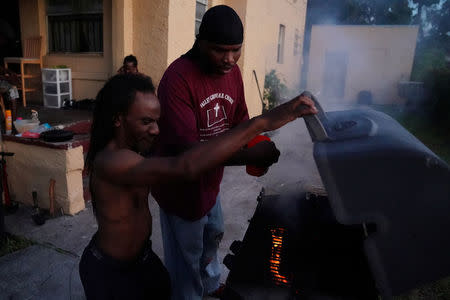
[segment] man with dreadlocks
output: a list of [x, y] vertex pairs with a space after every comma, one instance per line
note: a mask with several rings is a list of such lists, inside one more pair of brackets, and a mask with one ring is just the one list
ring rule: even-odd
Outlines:
[[[301, 95], [263, 115], [254, 118], [237, 126], [218, 137], [197, 145], [177, 156], [169, 157], [143, 157], [141, 153], [149, 153], [156, 137], [159, 133], [160, 105], [155, 93], [151, 80], [147, 77], [132, 75], [116, 75], [109, 80], [97, 95], [92, 124], [90, 146], [86, 160], [86, 167], [89, 173], [93, 207], [98, 223], [98, 230], [84, 251], [79, 266], [81, 279], [87, 299], [168, 299], [170, 295], [170, 281], [166, 270], [159, 259], [152, 250], [150, 241], [152, 220], [148, 205], [148, 196], [149, 190], [166, 183], [195, 182], [202, 173], [206, 172], [223, 163], [255, 136], [263, 132], [274, 130], [299, 117], [317, 112], [311, 99]], [[172, 286], [172, 293], [183, 287]]]
[[[230, 6], [219, 5], [211, 8], [204, 14], [195, 43], [189, 51], [171, 64], [166, 71], [158, 87], [158, 95], [163, 113], [160, 122], [161, 135], [157, 152], [161, 155], [177, 155], [193, 146], [221, 135], [249, 118], [245, 101], [242, 77], [237, 63], [240, 57], [243, 40], [243, 25], [238, 15]], [[165, 265], [169, 272], [174, 288], [174, 299], [200, 299], [206, 295], [220, 297], [223, 287], [220, 283], [221, 268], [217, 255], [218, 246], [224, 232], [224, 226], [219, 194], [220, 185], [223, 174], [223, 165], [241, 165], [250, 164], [266, 168], [278, 160], [279, 153], [273, 142], [263, 142], [251, 148], [240, 149], [222, 165], [218, 165], [203, 174], [196, 181], [172, 183], [152, 188], [152, 194], [160, 206], [160, 216], [163, 240]]]

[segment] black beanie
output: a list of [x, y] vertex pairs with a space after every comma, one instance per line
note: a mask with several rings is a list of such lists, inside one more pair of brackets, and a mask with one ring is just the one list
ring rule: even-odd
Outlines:
[[204, 14], [199, 30], [199, 34], [197, 35], [197, 39], [225, 45], [232, 45], [241, 44], [243, 41], [243, 25], [238, 15], [231, 7], [224, 5], [219, 5], [211, 8]]

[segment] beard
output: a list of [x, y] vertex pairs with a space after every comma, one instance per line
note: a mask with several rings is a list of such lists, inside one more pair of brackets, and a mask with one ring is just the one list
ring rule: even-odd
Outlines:
[[142, 155], [142, 156], [146, 156], [152, 153], [155, 148], [155, 137], [150, 137], [152, 138], [147, 137], [139, 140], [136, 144], [136, 152]]

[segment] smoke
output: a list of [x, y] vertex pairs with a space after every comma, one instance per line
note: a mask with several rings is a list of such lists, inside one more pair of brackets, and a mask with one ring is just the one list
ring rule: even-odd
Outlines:
[[[410, 52], [416, 48], [416, 42], [410, 32], [406, 37], [400, 26], [419, 22], [415, 17], [419, 12], [419, 6], [414, 0], [400, 1], [352, 1], [338, 2], [310, 0], [308, 6], [304, 44], [304, 64], [302, 68], [302, 79], [301, 88], [311, 90], [327, 108], [332, 104], [342, 103], [351, 104], [359, 103], [396, 104], [402, 103], [406, 100], [398, 96], [397, 86], [400, 81], [411, 81], [411, 64], [414, 60], [414, 52]], [[316, 31], [313, 37], [313, 26], [329, 25], [357, 25], [348, 30], [348, 34], [320, 34]], [[438, 22], [431, 18], [430, 11], [437, 12], [444, 7], [447, 0], [442, 0], [428, 8], [421, 7], [422, 14], [426, 14], [428, 27], [424, 27], [424, 32], [428, 33]], [[327, 48], [325, 53], [317, 53], [318, 48], [311, 44], [314, 39], [316, 43], [327, 44], [322, 46]], [[374, 31], [383, 31], [382, 25], [392, 26], [392, 34], [386, 33], [375, 34]], [[379, 25], [370, 29], [359, 27], [361, 31], [368, 33], [354, 34], [358, 25]], [[370, 43], [370, 39], [378, 39], [376, 43]], [[330, 32], [335, 29], [330, 28]]]
[[321, 180], [313, 158], [313, 144], [305, 125], [303, 119], [298, 119], [281, 128], [271, 135], [272, 140], [280, 151], [280, 156], [278, 162], [270, 167], [268, 173], [257, 180], [264, 186], [269, 193], [283, 193], [289, 190], [295, 190], [302, 189], [305, 185], [312, 186], [322, 186]]
[[[398, 97], [398, 82], [410, 80], [411, 65], [414, 59], [414, 49], [417, 43], [413, 33], [408, 38], [401, 29], [409, 30], [406, 26], [418, 22], [414, 20], [419, 11], [419, 6], [412, 0], [399, 1], [379, 0], [373, 5], [374, 1], [353, 1], [354, 3], [364, 3], [360, 12], [353, 6], [351, 12], [343, 5], [352, 1], [310, 0], [308, 6], [303, 51], [304, 62], [301, 77], [301, 89], [310, 90], [318, 99], [325, 111], [347, 109], [352, 108], [358, 101], [358, 94], [363, 103], [397, 104], [405, 100]], [[278, 130], [272, 137], [281, 152], [280, 161], [269, 169], [269, 173], [258, 180], [265, 186], [280, 191], [283, 187], [300, 185], [309, 181], [314, 185], [320, 185], [320, 178], [312, 156], [312, 143], [303, 121], [298, 120]], [[313, 25], [344, 25], [347, 24], [363, 24], [360, 34], [355, 34], [356, 26], [347, 26], [349, 33], [336, 34], [330, 26], [330, 34], [324, 34], [319, 42], [326, 43], [327, 50], [318, 59], [316, 49], [311, 49], [312, 33]], [[389, 22], [391, 27], [379, 26], [367, 27], [382, 21]], [[375, 31], [385, 31], [379, 34], [380, 39], [370, 44]], [[435, 10], [445, 5], [446, 0], [442, 0], [430, 9]], [[308, 82], [311, 72], [319, 73], [314, 82]], [[394, 26], [395, 22], [404, 26]], [[346, 85], [343, 92], [341, 86]]]

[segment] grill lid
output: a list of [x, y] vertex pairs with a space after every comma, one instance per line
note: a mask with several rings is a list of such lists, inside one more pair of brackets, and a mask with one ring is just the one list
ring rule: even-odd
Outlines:
[[317, 115], [304, 118], [314, 144], [314, 158], [337, 220], [343, 224], [374, 224], [378, 230], [365, 240], [365, 249], [373, 274], [382, 295], [388, 297], [398, 294], [420, 285], [450, 275], [450, 170], [449, 166], [393, 119], [383, 113], [367, 109], [327, 112], [323, 111], [316, 99], [312, 97], [321, 111]]

